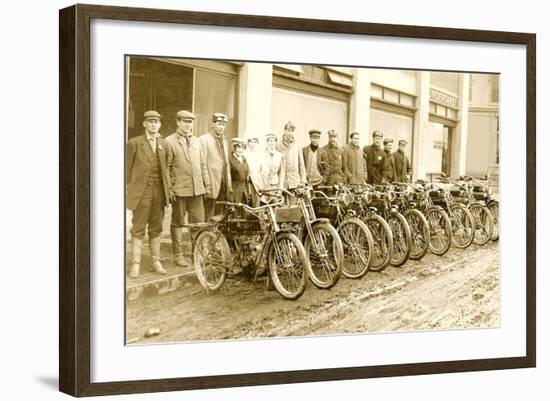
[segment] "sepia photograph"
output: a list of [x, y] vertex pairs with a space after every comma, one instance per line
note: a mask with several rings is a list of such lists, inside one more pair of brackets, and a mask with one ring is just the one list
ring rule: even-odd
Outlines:
[[127, 55], [125, 61], [125, 132], [120, 133], [125, 143], [125, 267], [125, 341], [127, 345], [424, 331], [495, 328], [500, 327], [499, 166], [500, 74], [464, 71], [403, 70], [378, 66], [321, 65]]

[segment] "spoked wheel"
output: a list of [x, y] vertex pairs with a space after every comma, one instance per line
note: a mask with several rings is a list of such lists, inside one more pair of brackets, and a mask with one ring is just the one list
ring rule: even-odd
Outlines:
[[284, 298], [292, 300], [298, 299], [302, 295], [305, 290], [308, 278], [309, 262], [303, 246], [299, 239], [294, 234], [286, 232], [279, 232], [276, 236], [276, 240], [270, 244], [268, 254], [268, 262], [271, 280], [274, 287]]
[[202, 231], [197, 237], [195, 241], [195, 247], [193, 253], [193, 260], [197, 278], [201, 285], [208, 290], [218, 290], [223, 284], [225, 280], [227, 271], [231, 266], [232, 259], [229, 245], [224, 235], [217, 231]]
[[475, 220], [475, 228], [474, 243], [478, 245], [484, 245], [491, 239], [493, 230], [493, 218], [488, 208], [480, 204], [474, 204], [470, 206], [470, 210]]
[[341, 223], [337, 230], [342, 241], [344, 252], [344, 256], [342, 270], [343, 275], [347, 278], [355, 279], [363, 277], [368, 271], [370, 261], [374, 245], [372, 235], [366, 224], [357, 218], [350, 218]]
[[387, 267], [390, 262], [393, 246], [393, 239], [392, 232], [388, 224], [380, 215], [373, 214], [364, 220], [372, 235], [373, 239], [373, 246], [374, 244], [369, 270], [377, 272], [381, 272]]
[[430, 208], [426, 215], [430, 230], [430, 237], [429, 248], [432, 253], [440, 256], [445, 254], [450, 248], [452, 241], [452, 224], [450, 218], [444, 210], [437, 208]]
[[342, 242], [335, 228], [329, 224], [315, 224], [312, 228], [315, 245], [309, 235], [307, 235], [304, 244], [304, 248], [309, 259], [309, 267], [310, 265], [309, 275], [310, 279], [316, 287], [323, 289], [328, 289], [333, 287], [338, 281], [342, 274], [343, 248]]
[[493, 220], [493, 232], [491, 238], [492, 241], [495, 241], [499, 239], [499, 202], [497, 201], [491, 201], [487, 206], [492, 216]]
[[387, 221], [392, 232], [393, 240], [393, 251], [391, 255], [390, 264], [395, 267], [399, 267], [406, 263], [409, 257], [411, 248], [411, 231], [407, 221], [401, 213], [397, 212], [392, 212], [388, 217]]
[[426, 218], [419, 210], [413, 209], [409, 209], [404, 213], [404, 217], [407, 219], [411, 232], [411, 248], [409, 257], [414, 260], [419, 260], [427, 253], [430, 241], [430, 230], [428, 222]]
[[450, 218], [452, 223], [452, 242], [455, 247], [463, 249], [469, 247], [473, 243], [475, 232], [475, 219], [467, 208], [462, 205], [456, 204], [451, 207], [451, 214]]

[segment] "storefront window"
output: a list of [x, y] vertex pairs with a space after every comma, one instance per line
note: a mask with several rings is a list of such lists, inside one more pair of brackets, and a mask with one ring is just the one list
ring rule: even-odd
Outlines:
[[211, 127], [211, 117], [213, 113], [220, 112], [228, 115], [228, 124], [225, 133], [228, 138], [232, 138], [236, 136], [236, 128], [237, 126], [235, 100], [237, 77], [232, 75], [208, 71], [197, 69], [195, 79], [195, 107], [194, 112], [196, 116], [195, 127], [195, 134], [201, 135], [209, 131]]
[[193, 68], [172, 64], [166, 62], [140, 57], [130, 57], [129, 62], [128, 113], [128, 138], [143, 134], [142, 117], [144, 112], [148, 110], [156, 110], [161, 114], [162, 118], [161, 134], [166, 137], [176, 130], [176, 112], [182, 109], [192, 110], [193, 104]]
[[[397, 144], [399, 140], [403, 139], [407, 141], [406, 153], [411, 161], [412, 147], [413, 117], [411, 117], [379, 110], [371, 109], [370, 114], [370, 132], [377, 130], [384, 132], [384, 138], [390, 138], [394, 139], [394, 145], [392, 149], [397, 150]], [[369, 136], [368, 144], [372, 143], [371, 139]]]
[[271, 107], [272, 112], [271, 123], [271, 130], [278, 135], [282, 135], [285, 123], [290, 120], [293, 122], [296, 127], [295, 136], [298, 143], [302, 146], [309, 144], [309, 140], [308, 131], [313, 128], [319, 129], [322, 133], [320, 145], [325, 145], [328, 141], [327, 130], [334, 129], [340, 134], [339, 141], [342, 145], [346, 143], [347, 129], [347, 121], [348, 109], [347, 102], [326, 97], [313, 95], [291, 90], [281, 88], [273, 87]]

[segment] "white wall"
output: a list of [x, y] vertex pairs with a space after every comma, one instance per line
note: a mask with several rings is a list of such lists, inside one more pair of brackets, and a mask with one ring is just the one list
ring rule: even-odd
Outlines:
[[371, 82], [377, 84], [401, 91], [413, 95], [417, 95], [417, 75], [415, 71], [399, 70], [372, 69], [366, 69], [371, 79]]
[[[12, 136], [13, 125], [4, 125], [4, 150], [0, 161], [3, 187], [0, 207], [3, 211], [2, 228], [1, 265], [6, 275], [18, 278], [0, 291], [2, 322], [0, 335], [3, 375], [2, 388], [3, 400], [69, 400], [67, 396], [57, 393], [57, 294], [58, 288], [57, 257], [58, 115], [57, 98], [58, 8], [70, 5], [71, 1], [52, 0], [47, 2], [32, 1], [4, 2], [1, 28], [2, 36], [2, 109], [9, 112], [9, 122], [21, 122]], [[413, 2], [404, 0], [372, 4], [343, 0], [337, 3], [301, 2], [280, 0], [275, 2], [204, 0], [111, 1], [93, 0], [99, 4], [257, 14], [418, 25], [516, 31], [537, 32], [538, 64], [537, 84], [539, 148], [538, 179], [539, 206], [547, 203], [550, 193], [547, 185], [550, 162], [542, 150], [550, 147], [550, 137], [541, 133], [550, 132], [550, 123], [544, 110], [549, 110], [550, 31], [544, 2], [524, 0], [519, 8], [517, 3], [464, 1], [451, 12], [441, 1]], [[466, 373], [288, 385], [129, 396], [105, 397], [100, 400], [278, 400], [313, 399], [317, 400], [354, 399], [461, 400], [544, 400], [548, 398], [548, 379], [550, 375], [549, 326], [550, 293], [543, 288], [550, 280], [549, 266], [550, 258], [544, 247], [550, 215], [548, 208], [538, 207], [538, 317], [538, 368]], [[497, 13], [499, 18], [486, 18]]]

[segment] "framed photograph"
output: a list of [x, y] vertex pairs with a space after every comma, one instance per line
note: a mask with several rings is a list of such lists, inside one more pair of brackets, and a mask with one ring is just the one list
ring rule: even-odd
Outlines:
[[60, 390], [74, 397], [534, 367], [536, 362], [536, 295], [535, 34], [88, 5], [77, 5], [60, 10], [60, 304]]

